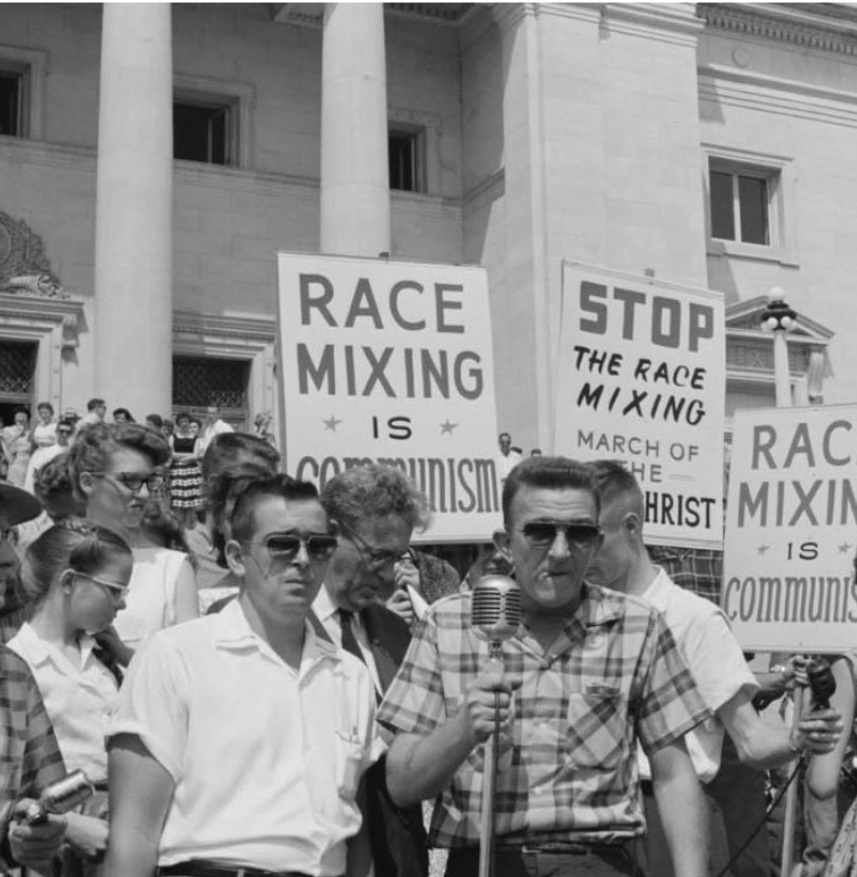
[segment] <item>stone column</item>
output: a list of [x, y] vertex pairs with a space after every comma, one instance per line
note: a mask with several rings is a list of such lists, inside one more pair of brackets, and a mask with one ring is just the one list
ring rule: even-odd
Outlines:
[[172, 76], [171, 5], [159, 3], [104, 3], [103, 14], [97, 177], [95, 273], [95, 369], [94, 394], [106, 398], [108, 408], [128, 407], [140, 422], [149, 413], [169, 414], [172, 400]]
[[371, 256], [390, 251], [390, 206], [388, 174], [386, 84], [383, 3], [333, 3], [325, 5], [322, 60], [321, 179], [320, 214], [320, 248], [323, 253]]

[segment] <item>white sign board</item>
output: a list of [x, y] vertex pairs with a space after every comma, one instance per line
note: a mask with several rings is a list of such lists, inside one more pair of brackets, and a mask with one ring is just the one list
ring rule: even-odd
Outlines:
[[801, 652], [839, 652], [853, 649], [857, 606], [857, 594], [852, 565], [857, 536], [857, 406], [827, 406], [736, 411], [735, 416], [726, 521], [726, 537], [721, 605], [742, 645], [749, 650]]
[[646, 494], [645, 541], [654, 544], [717, 548], [722, 546], [723, 428], [725, 397], [725, 340], [723, 295], [567, 261], [563, 265], [563, 292], [559, 355], [555, 375], [556, 399], [554, 452], [581, 460], [611, 459], [624, 461], [636, 476]]
[[492, 343], [486, 275], [483, 269], [340, 257], [279, 253], [278, 336], [286, 470], [295, 477], [315, 482], [322, 489], [326, 481], [347, 468], [371, 461], [395, 465], [407, 472], [428, 495], [434, 513], [430, 530], [414, 537], [426, 541], [485, 541], [501, 523], [501, 501], [496, 466], [496, 419]]

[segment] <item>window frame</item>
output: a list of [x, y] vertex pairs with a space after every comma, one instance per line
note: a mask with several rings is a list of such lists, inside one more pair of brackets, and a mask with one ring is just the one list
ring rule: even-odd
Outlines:
[[[795, 163], [791, 157], [757, 152], [740, 148], [703, 144], [703, 167], [706, 239], [707, 255], [777, 263], [795, 267], [800, 264], [797, 243], [797, 215], [795, 194], [796, 172]], [[765, 179], [767, 183], [768, 227], [768, 244], [743, 242], [740, 238], [741, 231], [739, 203], [737, 193], [739, 175]], [[733, 212], [736, 240], [715, 238], [712, 233], [712, 225], [710, 171], [731, 173], [733, 182]]]
[[48, 64], [48, 53], [43, 50], [17, 47], [0, 44], [0, 71], [20, 77], [19, 133], [0, 136], [28, 140], [42, 140], [44, 129], [45, 81]]
[[184, 167], [199, 169], [209, 168], [221, 172], [225, 169], [250, 169], [254, 160], [253, 117], [256, 101], [255, 87], [251, 84], [218, 80], [208, 77], [192, 76], [178, 73], [173, 76], [173, 106], [177, 103], [216, 108], [226, 108], [229, 112], [227, 139], [227, 153], [232, 159], [225, 165], [186, 159], [173, 159]]
[[[195, 95], [191, 97], [180, 96], [174, 93], [173, 98], [173, 113], [177, 106], [189, 107], [208, 110], [211, 114], [207, 120], [208, 126], [208, 137], [207, 150], [209, 156], [207, 160], [173, 156], [175, 160], [218, 167], [238, 167], [238, 156], [239, 152], [238, 133], [236, 121], [235, 102], [231, 100], [224, 101]], [[212, 160], [212, 141], [213, 137], [211, 128], [214, 114], [225, 113], [224, 161], [220, 162]]]
[[410, 189], [392, 187], [392, 180], [388, 179], [391, 191], [409, 194], [428, 194], [428, 179], [426, 153], [426, 129], [422, 126], [393, 123], [388, 125], [387, 136], [389, 154], [390, 140], [394, 138], [406, 138], [411, 145], [412, 176], [414, 183], [414, 187]]

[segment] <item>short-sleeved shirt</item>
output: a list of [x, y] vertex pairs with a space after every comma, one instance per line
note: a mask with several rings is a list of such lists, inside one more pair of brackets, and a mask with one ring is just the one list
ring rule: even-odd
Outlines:
[[[62, 757], [36, 682], [25, 661], [5, 646], [0, 646], [0, 813], [5, 811], [6, 805], [24, 797], [38, 798], [41, 791], [49, 784], [62, 778], [66, 773]], [[6, 823], [0, 823], [0, 840], [6, 836]], [[0, 873], [5, 864], [0, 857]]]
[[97, 644], [93, 637], [81, 637], [81, 657], [79, 666], [75, 666], [58, 648], [42, 639], [28, 622], [7, 645], [28, 663], [35, 677], [62, 752], [64, 761], [69, 770], [82, 769], [93, 783], [105, 783], [107, 779], [107, 758], [105, 738], [118, 698], [118, 687], [115, 677], [93, 652]]
[[[661, 612], [693, 676], [703, 703], [714, 714], [744, 688], [752, 698], [759, 687], [723, 612], [711, 602], [674, 584], [663, 570], [659, 569], [657, 577], [641, 596]], [[719, 771], [724, 733], [723, 724], [713, 715], [686, 735], [685, 742], [701, 782], [710, 782]], [[642, 755], [641, 772], [646, 779], [651, 776], [647, 760]]]
[[360, 661], [317, 636], [308, 623], [299, 670], [289, 667], [250, 626], [237, 600], [217, 613], [154, 634], [134, 657], [120, 694], [120, 706], [111, 734], [135, 734], [174, 780], [175, 788], [160, 842], [159, 865], [163, 867], [192, 859], [216, 860], [225, 866], [248, 867], [278, 872], [296, 871], [320, 877], [345, 873], [347, 839], [358, 832], [362, 819], [355, 799], [359, 778], [373, 756], [375, 697], [371, 679]]
[[[509, 735], [501, 741], [495, 796], [496, 832], [508, 844], [537, 835], [540, 841], [611, 841], [644, 833], [635, 748], [638, 740], [649, 754], [672, 743], [709, 715], [660, 613], [642, 601], [587, 584], [579, 607], [547, 654], [527, 631], [503, 644], [505, 671], [521, 677], [522, 685], [515, 695], [515, 717]], [[378, 720], [390, 737], [397, 732], [427, 735], [456, 715], [468, 686], [487, 662], [488, 647], [470, 627], [470, 593], [445, 598], [432, 606], [380, 708]], [[478, 844], [484, 747], [477, 746], [458, 770], [434, 811], [428, 842], [438, 846], [455, 847]]]

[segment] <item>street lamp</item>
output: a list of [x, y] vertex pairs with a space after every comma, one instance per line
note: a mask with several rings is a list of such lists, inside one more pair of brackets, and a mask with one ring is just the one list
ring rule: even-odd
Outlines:
[[785, 293], [780, 287], [775, 287], [770, 290], [767, 305], [761, 316], [761, 325], [762, 329], [773, 333], [776, 400], [777, 407], [786, 407], [792, 405], [791, 398], [790, 374], [786, 333], [795, 327], [797, 315], [784, 301]]

